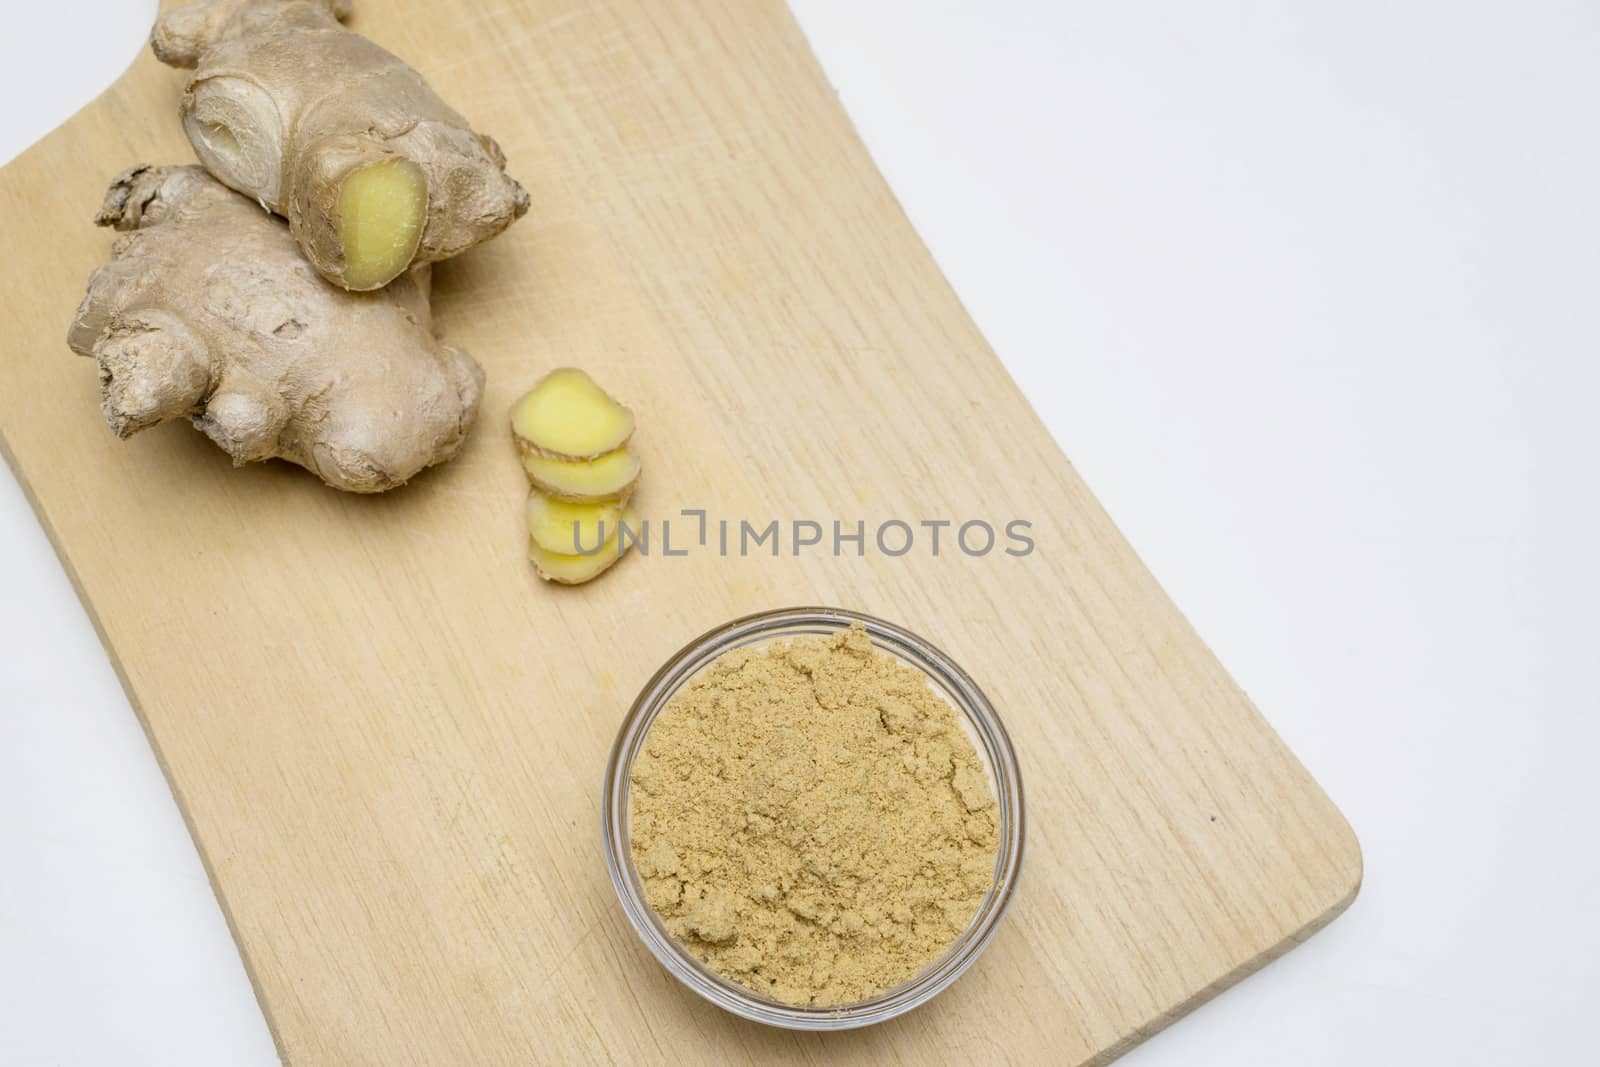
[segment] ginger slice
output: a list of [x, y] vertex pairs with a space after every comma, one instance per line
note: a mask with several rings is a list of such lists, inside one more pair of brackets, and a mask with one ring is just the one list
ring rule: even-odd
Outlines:
[[396, 157], [353, 170], [343, 181], [338, 195], [339, 232], [343, 250], [344, 269], [340, 282], [348, 289], [362, 291], [382, 287], [402, 272], [414, 259], [428, 211], [428, 182], [420, 167], [409, 159]]
[[631, 493], [640, 472], [640, 463], [629, 447], [624, 447], [587, 462], [573, 462], [554, 460], [526, 451], [520, 456], [524, 469], [534, 487], [556, 499], [577, 502], [625, 501]]
[[[598, 576], [616, 563], [632, 544], [632, 538], [641, 534], [640, 517], [631, 509], [625, 509], [620, 516], [620, 525], [613, 527], [608, 525], [609, 534], [603, 549], [592, 555], [554, 553], [543, 547], [530, 536], [529, 556], [540, 578], [559, 584], [575, 585], [587, 582]], [[624, 525], [629, 532], [629, 537], [623, 538], [620, 533]]]
[[511, 413], [513, 431], [523, 452], [554, 460], [572, 462], [590, 461], [620, 449], [631, 437], [634, 427], [633, 413], [613, 399], [584, 372], [574, 368], [560, 368], [549, 373], [514, 405]]
[[547, 551], [567, 555], [580, 555], [598, 550], [615, 533], [622, 514], [622, 507], [616, 501], [578, 503], [555, 499], [535, 489], [529, 493], [526, 511], [530, 535], [535, 543]]

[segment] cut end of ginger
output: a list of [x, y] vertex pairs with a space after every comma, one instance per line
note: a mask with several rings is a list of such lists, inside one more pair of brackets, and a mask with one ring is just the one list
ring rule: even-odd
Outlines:
[[354, 291], [380, 288], [404, 271], [416, 254], [426, 220], [428, 204], [427, 180], [421, 168], [409, 159], [394, 158], [357, 169], [346, 177], [339, 191], [339, 230], [344, 259], [343, 284]]
[[549, 552], [564, 555], [585, 555], [598, 551], [616, 534], [622, 515], [622, 507], [616, 502], [590, 502], [582, 503], [559, 500], [536, 490], [530, 492], [527, 504], [527, 519], [530, 535], [537, 545]]
[[547, 581], [567, 585], [579, 585], [594, 579], [614, 565], [633, 543], [633, 538], [640, 534], [641, 526], [638, 515], [630, 509], [621, 511], [618, 524], [608, 526], [608, 536], [602, 548], [596, 553], [588, 555], [553, 552], [542, 546], [534, 536], [530, 535], [529, 556], [539, 576]]
[[527, 477], [535, 488], [556, 499], [576, 502], [625, 501], [631, 493], [640, 472], [640, 461], [627, 446], [586, 462], [555, 460], [524, 450], [520, 458]]
[[516, 403], [512, 410], [512, 428], [524, 453], [564, 462], [588, 462], [621, 449], [631, 437], [634, 427], [634, 414], [613, 399], [584, 372], [574, 368], [560, 368], [547, 375]]

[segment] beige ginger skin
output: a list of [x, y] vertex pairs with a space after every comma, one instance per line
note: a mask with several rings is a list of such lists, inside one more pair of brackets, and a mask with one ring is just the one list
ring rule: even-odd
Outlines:
[[239, 464], [279, 457], [304, 466], [336, 489], [364, 493], [385, 491], [457, 453], [477, 415], [483, 372], [466, 352], [440, 344], [431, 330], [428, 266], [416, 267], [380, 293], [353, 294], [329, 285], [304, 261], [286, 225], [195, 167], [138, 167], [119, 175], [110, 188], [96, 223], [120, 230], [111, 262], [95, 271], [68, 335], [70, 348], [97, 361], [105, 420], [121, 438], [165, 420], [186, 417]]
[[351, 11], [351, 0], [201, 0], [164, 13], [152, 33], [153, 52], [168, 65], [194, 69], [179, 106], [185, 130], [201, 161], [216, 178], [286, 218], [305, 255], [325, 278], [349, 290], [381, 288], [412, 264], [445, 260], [497, 234], [528, 210], [528, 194], [504, 172], [506, 159], [493, 139], [475, 132], [406, 63], [340, 23]]

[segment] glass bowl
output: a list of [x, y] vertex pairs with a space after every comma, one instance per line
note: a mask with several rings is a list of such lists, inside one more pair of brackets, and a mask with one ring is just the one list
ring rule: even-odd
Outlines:
[[[701, 636], [672, 657], [644, 687], [621, 726], [606, 769], [602, 805], [604, 846], [612, 882], [630, 922], [651, 952], [672, 975], [697, 994], [728, 1011], [751, 1020], [788, 1029], [822, 1031], [853, 1029], [889, 1020], [922, 1005], [953, 983], [990, 943], [1014, 893], [1024, 847], [1023, 793], [1015, 752], [1000, 719], [976, 683], [946, 655], [915, 634], [871, 616], [836, 608], [803, 607], [777, 610], [736, 619]], [[826, 635], [845, 629], [860, 621], [875, 647], [922, 671], [932, 688], [955, 708], [989, 774], [998, 807], [999, 839], [993, 886], [958, 939], [944, 955], [907, 982], [867, 1000], [828, 1007], [795, 1006], [769, 999], [710, 970], [675, 941], [646, 903], [630, 845], [629, 811], [630, 769], [654, 720], [682, 685], [723, 653], [744, 646], [805, 635]]]

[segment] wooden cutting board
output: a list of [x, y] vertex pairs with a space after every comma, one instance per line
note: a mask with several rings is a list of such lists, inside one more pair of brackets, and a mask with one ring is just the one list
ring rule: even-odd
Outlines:
[[[88, 223], [112, 174], [133, 163], [191, 161], [174, 112], [182, 76], [144, 54], [111, 90], [0, 173], [8, 249], [0, 401], [3, 446], [94, 620], [188, 819], [284, 1059], [297, 1064], [487, 1064], [541, 1062], [1103, 1063], [1301, 941], [1349, 905], [1360, 883], [1360, 850], [1346, 822], [1207, 650], [1113, 527], [965, 314], [870, 160], [786, 8], [776, 0], [488, 0], [470, 5], [364, 0], [354, 25], [416, 64], [449, 100], [502, 143], [534, 206], [505, 236], [437, 271], [437, 321], [488, 369], [485, 416], [460, 459], [380, 498], [342, 496], [283, 463], [239, 469], [187, 425], [170, 424], [119, 443], [99, 419], [95, 369], [62, 340], [89, 271], [107, 258], [111, 237]], [[931, 1006], [867, 1032], [800, 1036], [733, 1019], [678, 987], [635, 940], [607, 881], [598, 822], [602, 768], [617, 725], [637, 689], [669, 654], [706, 628], [748, 611], [802, 603], [839, 604], [887, 617], [927, 636], [968, 667], [1005, 717], [1023, 762], [1030, 826], [1020, 894], [1000, 936], [976, 968]], [[571, 591], [541, 584], [524, 559], [523, 485], [503, 412], [540, 373], [568, 362], [586, 367], [637, 410], [645, 477], [638, 504], [654, 520], [703, 507], [713, 534], [679, 557], [630, 558], [596, 584]], [[1034, 554], [967, 557], [950, 546], [888, 558], [870, 542], [879, 522], [1031, 520]], [[720, 556], [714, 522], [866, 522], [867, 553]]]

